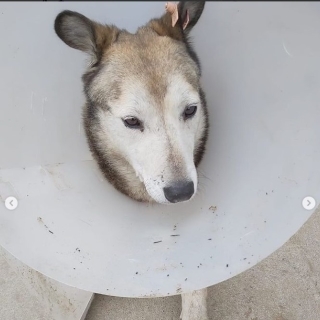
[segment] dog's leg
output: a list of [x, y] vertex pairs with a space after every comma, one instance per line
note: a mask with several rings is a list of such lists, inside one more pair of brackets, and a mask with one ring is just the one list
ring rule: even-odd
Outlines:
[[182, 311], [180, 317], [183, 320], [208, 320], [207, 307], [207, 288], [200, 290], [189, 293], [183, 294], [181, 295], [182, 299]]

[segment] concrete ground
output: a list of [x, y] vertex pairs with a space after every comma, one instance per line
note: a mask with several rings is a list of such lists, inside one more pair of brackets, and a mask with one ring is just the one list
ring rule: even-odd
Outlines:
[[[320, 208], [296, 235], [291, 238], [283, 247], [256, 266], [236, 277], [210, 288], [208, 301], [210, 320], [320, 320]], [[85, 320], [178, 320], [181, 310], [181, 300], [179, 296], [166, 298], [150, 299], [128, 299], [97, 295]], [[63, 319], [50, 319], [40, 303], [35, 297], [31, 297], [28, 291], [10, 268], [5, 261], [0, 259], [0, 320], [65, 320]]]

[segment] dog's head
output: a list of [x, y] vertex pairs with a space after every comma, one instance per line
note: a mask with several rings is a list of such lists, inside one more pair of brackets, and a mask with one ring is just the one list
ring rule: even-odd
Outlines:
[[[204, 6], [204, 1], [179, 2], [175, 13], [165, 13], [161, 18], [152, 20], [133, 34], [113, 26], [99, 24], [76, 12], [62, 11], [55, 20], [55, 32], [70, 47], [81, 50], [89, 54], [93, 60], [83, 77], [84, 87], [87, 100], [84, 116], [86, 131], [90, 147], [103, 172], [109, 180], [116, 188], [137, 200], [144, 201], [154, 200], [159, 203], [175, 203], [191, 199], [197, 189], [197, 173], [196, 168], [203, 155], [208, 130], [207, 113], [204, 95], [200, 86], [200, 64], [187, 39], [189, 33], [201, 16]], [[174, 17], [179, 18], [174, 26]]]

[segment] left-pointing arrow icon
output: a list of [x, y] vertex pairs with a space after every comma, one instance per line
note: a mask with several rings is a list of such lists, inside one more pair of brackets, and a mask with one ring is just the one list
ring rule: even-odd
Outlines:
[[6, 198], [5, 203], [6, 208], [9, 210], [13, 210], [17, 208], [18, 204], [18, 200], [14, 197], [10, 196], [11, 197]]

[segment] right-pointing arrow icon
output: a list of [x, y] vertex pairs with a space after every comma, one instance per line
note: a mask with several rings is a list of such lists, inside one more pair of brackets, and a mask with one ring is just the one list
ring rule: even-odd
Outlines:
[[308, 210], [312, 210], [316, 206], [316, 202], [314, 198], [310, 196], [306, 197], [305, 197], [302, 202], [302, 207], [303, 205], [304, 209]]

